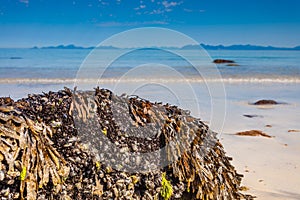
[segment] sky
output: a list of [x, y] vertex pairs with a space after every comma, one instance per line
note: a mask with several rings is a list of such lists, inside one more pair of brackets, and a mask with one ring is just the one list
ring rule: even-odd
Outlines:
[[117, 33], [134, 28], [145, 27], [162, 27], [179, 31], [191, 37], [200, 43], [215, 45], [221, 44], [226, 45], [239, 44], [268, 45], [284, 47], [300, 46], [300, 0], [294, 0], [178, 0], [56, 0], [0, 0], [0, 47], [20, 47], [47, 46], [63, 44], [74, 44], [80, 46], [95, 46], [105, 39]]

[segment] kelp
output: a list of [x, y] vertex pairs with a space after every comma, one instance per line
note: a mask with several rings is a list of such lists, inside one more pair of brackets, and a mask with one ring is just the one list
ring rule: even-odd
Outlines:
[[[68, 176], [69, 169], [66, 165], [66, 161], [64, 159], [56, 150], [52, 145], [53, 145], [51, 138], [53, 134], [51, 128], [43, 123], [35, 122], [24, 115], [17, 109], [0, 106], [1, 114], [1, 118], [2, 122], [0, 130], [0, 151], [4, 158], [0, 161], [1, 171], [5, 172], [7, 178], [14, 180], [20, 179], [20, 185], [19, 189], [20, 193], [20, 199], [25, 199], [24, 193], [26, 193], [26, 199], [37, 199], [37, 191], [48, 184], [50, 180], [55, 187], [59, 188], [63, 182], [63, 178]], [[7, 169], [3, 163], [9, 164]], [[61, 192], [57, 188], [56, 193]]]

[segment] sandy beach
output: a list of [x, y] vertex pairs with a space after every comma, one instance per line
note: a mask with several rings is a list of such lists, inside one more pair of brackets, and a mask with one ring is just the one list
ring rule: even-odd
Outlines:
[[[254, 95], [251, 99], [247, 99], [241, 94], [236, 93], [236, 86], [231, 85], [227, 87], [227, 95], [238, 100], [228, 102], [226, 121], [224, 128], [224, 132], [220, 137], [225, 149], [229, 155], [233, 156], [233, 164], [237, 167], [238, 171], [244, 174], [243, 184], [250, 189], [248, 192], [255, 195], [260, 199], [300, 199], [299, 183], [300, 177], [299, 171], [300, 167], [300, 161], [299, 157], [300, 149], [300, 132], [289, 132], [289, 130], [300, 130], [300, 126], [298, 120], [300, 117], [300, 103], [299, 98], [296, 97], [299, 92], [299, 85], [278, 85], [266, 85], [264, 88], [260, 85], [247, 86], [247, 92]], [[286, 105], [277, 105], [266, 107], [248, 105], [248, 102], [252, 102], [264, 97], [286, 102]], [[247, 130], [260, 130], [274, 137], [273, 138], [244, 136], [240, 136], [232, 135], [238, 132]], [[245, 114], [255, 114], [260, 117], [249, 118], [242, 116]]]

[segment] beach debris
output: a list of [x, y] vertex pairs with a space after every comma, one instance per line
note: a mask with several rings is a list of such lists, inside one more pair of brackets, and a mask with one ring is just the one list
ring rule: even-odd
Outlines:
[[262, 132], [263, 131], [257, 130], [248, 130], [250, 131], [245, 131], [236, 133], [236, 135], [241, 136], [261, 136], [269, 138], [271, 138], [273, 137], [267, 134]]
[[270, 128], [273, 126], [269, 124], [268, 124], [266, 125], [265, 126], [265, 127]]
[[[230, 162], [231, 158], [226, 155], [222, 145], [211, 130], [198, 119], [190, 116], [189, 112], [168, 104], [153, 103], [135, 96], [130, 97], [114, 95], [111, 91], [97, 88], [93, 91], [75, 91], [65, 88], [64, 90], [28, 96], [15, 102], [9, 98], [0, 98], [0, 199], [146, 199], [254, 199], [253, 195], [242, 194], [243, 188], [240, 183], [243, 175], [238, 174]], [[126, 161], [122, 160], [122, 165], [136, 165], [145, 166], [144, 171], [130, 172], [122, 170], [122, 166], [115, 168], [102, 158], [115, 157], [120, 155], [110, 149], [105, 149], [107, 144], [98, 138], [106, 138], [117, 147], [119, 152], [146, 153], [153, 152], [164, 147], [167, 158], [174, 161], [163, 167], [151, 170], [153, 165], [149, 160], [154, 159], [161, 163], [159, 154], [156, 158], [149, 157]], [[90, 143], [77, 133], [84, 130], [95, 144]], [[96, 143], [101, 146], [101, 153], [108, 155], [102, 157], [95, 152], [93, 148]], [[141, 128], [149, 125], [149, 132], [142, 134]], [[179, 136], [183, 144], [171, 142]], [[85, 126], [78, 126], [77, 120], [85, 121]], [[193, 136], [191, 141], [189, 135]]]
[[236, 62], [232, 60], [222, 59], [216, 59], [212, 61], [214, 62], [212, 63], [219, 64], [233, 63], [234, 63]]

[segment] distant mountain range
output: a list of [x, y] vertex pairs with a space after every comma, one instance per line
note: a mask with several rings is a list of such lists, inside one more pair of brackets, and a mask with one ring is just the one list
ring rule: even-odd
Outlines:
[[93, 47], [86, 47], [88, 48], [72, 45], [74, 44], [69, 44], [71, 45], [62, 45], [54, 46], [40, 47], [36, 47], [36, 46], [31, 49], [93, 49]]
[[293, 48], [285, 47], [281, 47], [265, 46], [249, 45], [251, 44], [243, 45], [236, 45], [226, 46], [220, 45], [216, 46], [201, 44], [202, 47], [207, 50], [300, 50], [300, 46], [292, 47]]
[[[202, 47], [206, 50], [300, 50], [300, 46], [292, 47], [294, 48], [282, 47], [264, 46], [250, 45], [229, 45], [231, 46], [217, 45], [217, 46], [201, 44]], [[181, 48], [182, 49], [199, 49], [199, 46], [197, 45], [187, 45]]]
[[[251, 44], [245, 45], [229, 45], [231, 46], [217, 45], [218, 46], [202, 44], [200, 45], [206, 50], [300, 50], [300, 46], [292, 47], [293, 48], [287, 47], [281, 47], [265, 46], [249, 45]], [[76, 46], [72, 44], [68, 45], [49, 46], [45, 47], [33, 47], [33, 49], [93, 49], [97, 47], [85, 47]], [[163, 48], [175, 49], [190, 50], [197, 49], [201, 49], [199, 45], [187, 45], [180, 48], [174, 47], [165, 47]], [[99, 49], [119, 49], [119, 48], [111, 46], [101, 46], [96, 48]], [[156, 47], [151, 47], [154, 48]]]
[[[68, 45], [62, 45], [54, 46], [40, 47], [36, 47], [36, 46], [31, 49], [93, 49], [96, 47], [86, 47], [76, 46], [72, 44]], [[118, 48], [110, 46], [100, 46], [102, 47], [98, 47], [96, 48], [103, 49], [118, 49]]]

